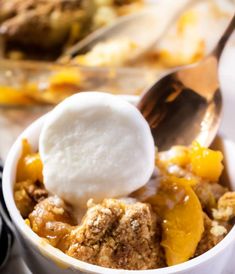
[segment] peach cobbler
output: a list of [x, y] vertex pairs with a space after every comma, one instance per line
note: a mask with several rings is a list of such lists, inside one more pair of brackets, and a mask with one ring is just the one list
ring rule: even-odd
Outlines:
[[79, 260], [109, 268], [134, 270], [153, 269], [179, 264], [206, 252], [224, 238], [231, 228], [235, 214], [235, 194], [220, 183], [220, 177], [223, 170], [223, 156], [221, 152], [202, 147], [198, 142], [194, 141], [190, 147], [174, 146], [169, 151], [157, 152], [149, 125], [137, 108], [121, 97], [98, 92], [84, 92], [71, 96], [54, 108], [47, 116], [39, 136], [39, 147], [37, 153], [33, 152], [29, 143], [25, 138], [22, 142], [22, 154], [18, 162], [14, 192], [15, 202], [24, 220], [35, 233], [66, 254]]
[[87, 210], [82, 219], [77, 221], [76, 212], [73, 207], [57, 196], [50, 195], [43, 185], [42, 166], [39, 154], [33, 152], [27, 140], [23, 140], [23, 151], [18, 163], [15, 190], [15, 198], [16, 204], [22, 216], [33, 231], [46, 240], [52, 245], [72, 257], [94, 264], [110, 268], [133, 269], [151, 269], [178, 264], [200, 255], [215, 246], [230, 230], [235, 212], [235, 194], [219, 183], [219, 179], [223, 169], [221, 152], [204, 148], [195, 142], [189, 147], [174, 147], [168, 151], [159, 153], [156, 158], [156, 170], [150, 181], [143, 187], [123, 199], [112, 199], [108, 197], [99, 203], [95, 203], [90, 199], [87, 204]]

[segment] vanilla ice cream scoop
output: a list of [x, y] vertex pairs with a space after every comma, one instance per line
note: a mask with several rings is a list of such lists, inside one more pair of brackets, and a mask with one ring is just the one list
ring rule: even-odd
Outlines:
[[84, 92], [71, 96], [55, 107], [48, 115], [41, 133], [39, 143], [39, 150], [43, 164], [43, 171], [45, 187], [52, 193], [57, 195], [66, 201], [76, 206], [85, 206], [88, 199], [92, 198], [96, 201], [100, 201], [104, 198], [112, 198], [125, 196], [145, 185], [154, 171], [155, 153], [154, 143], [149, 126], [137, 108], [118, 96], [96, 92]]

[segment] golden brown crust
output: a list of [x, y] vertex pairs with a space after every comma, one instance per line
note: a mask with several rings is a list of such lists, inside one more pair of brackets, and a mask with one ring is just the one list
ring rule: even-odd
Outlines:
[[233, 218], [235, 217], [235, 192], [227, 192], [219, 199], [217, 209], [214, 209], [213, 212], [213, 216], [216, 220], [225, 221], [229, 221]]
[[57, 197], [51, 197], [39, 203], [38, 203], [34, 210], [29, 216], [31, 228], [40, 236], [48, 239], [50, 243], [72, 257], [91, 263], [111, 268], [128, 269], [137, 269], [135, 270], [158, 268], [165, 265], [162, 250], [160, 246], [160, 229], [157, 220], [157, 216], [151, 209], [150, 205], [138, 202], [131, 204], [127, 204], [121, 201], [113, 199], [106, 199], [100, 204], [95, 205], [89, 208], [81, 224], [77, 226], [72, 226], [72, 223], [68, 224], [71, 219], [70, 215], [66, 208], [65, 204]]
[[157, 216], [152, 211], [150, 206], [142, 203], [126, 204], [120, 201], [111, 199], [106, 199], [103, 203], [95, 206], [88, 210], [84, 221], [80, 227], [74, 232], [75, 240], [67, 252], [67, 254], [73, 257], [106, 267], [112, 268], [131, 269], [143, 269], [158, 268], [162, 262], [160, 255], [160, 242], [157, 236]]
[[52, 245], [64, 250], [69, 243], [66, 238], [70, 233], [72, 229], [72, 225], [76, 223], [75, 222], [68, 209], [64, 202], [60, 198], [56, 196], [52, 196], [38, 203], [35, 207], [33, 211], [29, 216], [30, 225], [33, 231], [37, 233], [41, 237], [46, 238]]
[[219, 199], [218, 204], [218, 208], [224, 208], [231, 207], [233, 210], [233, 214], [235, 214], [235, 192], [227, 192]]
[[17, 207], [23, 217], [23, 218], [27, 218], [29, 214], [33, 211], [35, 205], [39, 202], [46, 198], [48, 196], [48, 192], [45, 189], [43, 184], [38, 181], [34, 182], [30, 180], [26, 180], [28, 181], [18, 182], [16, 183], [14, 189], [14, 197]]

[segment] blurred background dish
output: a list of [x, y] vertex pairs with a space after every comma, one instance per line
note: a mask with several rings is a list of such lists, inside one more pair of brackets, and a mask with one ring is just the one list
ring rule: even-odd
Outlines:
[[129, 94], [136, 95], [141, 93], [152, 81], [153, 74], [145, 70], [124, 68], [123, 69], [113, 68], [89, 68], [73, 66], [66, 66], [51, 64], [22, 61], [16, 61], [0, 60], [0, 133], [1, 137], [0, 146], [0, 158], [5, 159], [9, 147], [20, 132], [33, 120], [50, 110], [52, 106], [72, 94], [84, 90], [92, 90], [107, 91], [116, 94]]
[[[70, 45], [74, 43], [97, 28], [115, 22], [118, 16], [121, 16], [142, 10], [149, 5], [140, 0], [125, 0], [121, 1], [109, 0], [75, 0], [71, 1], [65, 0], [42, 0], [38, 1], [32, 0], [23, 1], [19, 0], [0, 0], [0, 37], [2, 41], [2, 54], [3, 58], [0, 64], [1, 69], [0, 80], [0, 105], [26, 105], [52, 103], [57, 103], [66, 96], [74, 92], [88, 90], [94, 87], [94, 80], [98, 88], [114, 93], [122, 93], [122, 89], [115, 87], [115, 81], [107, 86], [107, 78], [123, 77], [128, 79], [130, 71], [137, 68], [143, 71], [144, 77], [148, 74], [155, 77], [149, 77], [149, 84], [168, 70], [183, 65], [193, 63], [200, 60], [211, 50], [222, 33], [233, 13], [233, 4], [228, 0], [213, 0], [199, 1], [181, 0], [180, 3], [194, 3], [181, 14], [175, 23], [162, 37], [155, 47], [142, 58], [131, 64], [129, 70], [122, 70], [126, 65], [126, 61], [133, 52], [137, 45], [128, 36], [118, 40], [108, 40], [99, 43], [86, 52], [64, 62], [66, 66], [55, 66], [55, 62], [47, 63], [42, 63], [46, 56], [40, 52], [44, 42], [49, 43], [54, 36], [48, 24], [65, 24], [62, 19], [52, 23], [54, 17], [66, 16], [75, 21], [69, 25], [80, 24], [84, 35], [78, 36]], [[165, 17], [172, 19], [173, 9], [177, 10], [179, 4], [171, 0], [156, 1], [155, 5], [156, 15], [159, 19], [159, 26], [156, 32], [165, 27]], [[52, 56], [59, 47], [56, 43], [51, 43], [51, 47], [45, 47], [46, 54], [51, 54], [50, 60], [57, 60]], [[85, 13], [89, 20], [89, 24], [82, 25], [75, 12]], [[134, 80], [130, 83], [125, 83], [126, 89], [123, 93], [136, 94], [136, 86], [132, 87]], [[14, 29], [16, 34], [10, 39], [10, 29], [6, 27], [11, 23], [20, 23]], [[106, 13], [100, 12], [100, 10], [112, 10], [116, 14], [110, 22]], [[30, 49], [38, 54], [34, 56], [39, 61], [26, 63], [20, 59], [28, 60], [32, 59]], [[98, 13], [107, 21], [97, 25], [95, 19]], [[60, 54], [69, 42], [70, 38], [67, 34], [63, 39], [64, 43]], [[106, 67], [101, 73], [96, 70], [87, 69], [87, 67]], [[113, 67], [121, 67], [122, 71], [116, 72]], [[38, 21], [37, 28], [33, 27], [34, 20]], [[31, 22], [27, 19], [29, 15], [34, 16]], [[13, 52], [7, 42], [14, 45]], [[138, 95], [144, 90], [138, 87]], [[101, 74], [108, 75], [100, 78]], [[151, 32], [155, 35], [152, 29]]]
[[52, 0], [28, 0], [24, 1], [20, 0], [0, 0], [0, 33], [2, 40], [3, 48], [2, 52], [3, 56], [12, 59], [27, 59], [53, 60], [59, 56], [63, 50], [70, 46], [96, 29], [114, 22], [117, 17], [132, 13], [140, 9], [143, 4], [143, 0]]
[[111, 67], [107, 68], [97, 67], [86, 67], [71, 65], [64, 66], [59, 64], [27, 61], [11, 61], [2, 59], [0, 62], [0, 105], [9, 107], [18, 106], [26, 106], [56, 104], [62, 100], [76, 92], [88, 90], [103, 90], [115, 94], [125, 94], [138, 95], [152, 82], [154, 75], [152, 71], [142, 70], [138, 68], [119, 68]]
[[[53, 31], [62, 32], [63, 28], [59, 26], [57, 30], [57, 24], [65, 24], [65, 20], [60, 17], [67, 17], [74, 22], [69, 24], [69, 30], [75, 28], [72, 24], [80, 24], [80, 29], [84, 34], [79, 36], [77, 32], [76, 39], [70, 42], [70, 35], [65, 35], [63, 40], [61, 53], [68, 47], [98, 28], [104, 26], [109, 25], [118, 20], [119, 16], [128, 15], [134, 12], [140, 11], [147, 7], [154, 8], [159, 19], [159, 26], [154, 26], [156, 30], [147, 31], [154, 34], [162, 29], [165, 22], [166, 16], [170, 20], [173, 10], [177, 10], [179, 5], [183, 3], [192, 3], [192, 5], [183, 12], [172, 26], [152, 50], [142, 59], [131, 65], [131, 67], [139, 67], [143, 69], [152, 70], [158, 75], [167, 69], [195, 62], [199, 60], [212, 49], [232, 15], [234, 6], [230, 0], [213, 0], [199, 1], [181, 0], [175, 4], [173, 0], [158, 1], [156, 0], [154, 5], [145, 3], [141, 0], [125, 0], [121, 1], [115, 0], [74, 0], [70, 1], [66, 0], [52, 0], [54, 1], [42, 0], [39, 1], [31, 0], [24, 1], [20, 0], [0, 0], [0, 36], [2, 43], [2, 57], [12, 60], [24, 60], [36, 59], [39, 61], [47, 60], [46, 55], [51, 54], [50, 60], [55, 61], [58, 56], [54, 57], [53, 54], [60, 48], [56, 42], [50, 44], [51, 46], [45, 47], [46, 54], [42, 54], [43, 43], [49, 43], [54, 38]], [[117, 40], [108, 40], [98, 44], [83, 54], [75, 57], [67, 62], [70, 64], [88, 67], [123, 67], [128, 56], [132, 54], [134, 49], [137, 45], [128, 37], [123, 37], [123, 39]], [[76, 15], [77, 12], [84, 14], [85, 17], [89, 18], [89, 23], [83, 25], [80, 19]], [[99, 13], [103, 23], [97, 24], [95, 19]], [[110, 18], [104, 10], [114, 14], [111, 20], [107, 20]], [[11, 23], [15, 26], [14, 31], [7, 27]], [[30, 50], [32, 50], [36, 53], [35, 58], [31, 57]], [[14, 50], [7, 46], [9, 43], [14, 45]], [[18, 63], [17, 67], [25, 67], [23, 63]], [[34, 27], [34, 20], [37, 22], [37, 27]], [[34, 19], [29, 20], [28, 16], [32, 16]], [[53, 17], [56, 17], [58, 21], [54, 22]], [[0, 65], [4, 69], [4, 63]], [[53, 25], [56, 29], [51, 30]], [[34, 66], [38, 66], [37, 62]]]
[[[54, 61], [65, 51], [72, 45], [97, 29], [112, 24], [122, 16], [131, 14], [142, 10], [150, 5], [149, 1], [137, 0], [53, 0], [29, 0], [25, 1], [19, 0], [0, 0], [0, 32], [2, 57], [12, 59], [23, 59], [50, 60]], [[157, 63], [161, 60], [166, 66], [175, 66], [195, 61], [202, 56], [214, 41], [216, 35], [225, 24], [226, 19], [231, 16], [232, 10], [232, 4], [230, 0], [182, 1], [157, 1], [150, 1], [155, 3], [156, 15], [159, 19], [159, 24], [158, 28], [162, 28], [163, 23], [166, 17], [170, 17], [173, 10], [178, 8], [183, 3], [191, 2], [195, 4], [185, 11], [160, 44], [154, 51], [154, 58]], [[88, 66], [93, 65], [97, 66], [96, 62], [91, 63], [83, 58], [76, 58], [77, 63]], [[122, 51], [123, 41], [115, 41], [119, 46]], [[216, 27], [216, 32], [212, 33], [210, 26]], [[103, 52], [109, 54], [107, 47]], [[113, 45], [113, 41], [108, 41], [109, 45]], [[133, 47], [130, 47], [130, 55]], [[156, 28], [155, 33], [159, 30]], [[152, 28], [153, 35], [155, 34]]]

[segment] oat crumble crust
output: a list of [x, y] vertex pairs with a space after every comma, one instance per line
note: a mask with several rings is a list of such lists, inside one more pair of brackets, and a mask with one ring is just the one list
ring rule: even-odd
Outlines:
[[29, 216], [30, 223], [31, 227], [39, 236], [47, 238], [52, 245], [59, 248], [67, 254], [75, 258], [94, 264], [111, 268], [134, 269], [153, 269], [165, 266], [162, 249], [160, 245], [160, 229], [157, 216], [151, 209], [150, 205], [138, 202], [131, 204], [127, 204], [122, 201], [111, 199], [105, 199], [101, 204], [97, 204], [89, 208], [81, 224], [76, 226], [68, 225], [68, 220], [71, 219], [63, 201], [57, 197], [50, 197], [36, 205], [35, 209]]
[[[175, 201], [184, 203], [185, 199], [181, 200], [187, 192], [182, 191], [180, 183], [175, 185], [180, 187], [174, 190], [173, 197], [165, 190], [166, 196], [156, 197], [156, 189], [160, 193], [165, 184], [159, 185], [164, 177], [176, 180], [182, 180], [181, 184], [188, 182], [183, 180], [187, 177], [200, 203], [201, 209], [201, 223], [204, 228], [201, 232], [200, 237], [193, 247], [194, 248], [187, 259], [191, 259], [204, 253], [219, 243], [230, 230], [234, 224], [235, 208], [235, 193], [231, 192], [217, 181], [211, 181], [210, 177], [201, 177], [192, 173], [190, 167], [185, 166], [172, 169], [170, 165], [162, 159], [156, 174], [151, 179], [144, 189], [140, 190], [139, 194], [133, 193], [128, 197], [121, 199], [112, 199], [108, 198], [97, 204], [90, 198], [86, 209], [73, 208], [59, 197], [53, 196], [47, 192], [43, 183], [38, 181], [34, 174], [24, 181], [16, 182], [14, 189], [15, 201], [20, 212], [25, 221], [37, 235], [48, 241], [48, 243], [70, 256], [86, 262], [110, 268], [136, 270], [155, 269], [171, 265], [168, 261], [167, 250], [164, 245], [164, 238], [166, 230], [164, 215], [160, 213], [164, 208], [161, 203], [170, 208]], [[171, 237], [179, 247], [177, 253], [184, 244], [190, 244], [183, 238], [177, 238], [177, 220], [181, 217], [180, 213], [171, 220], [173, 229]], [[191, 219], [196, 217], [185, 211], [182, 218], [189, 218], [188, 226]], [[171, 242], [168, 242], [169, 246], [174, 252]], [[152, 194], [155, 200], [148, 199]], [[37, 172], [41, 172], [36, 164]], [[80, 216], [84, 216], [81, 221]]]

